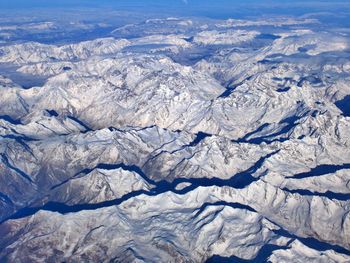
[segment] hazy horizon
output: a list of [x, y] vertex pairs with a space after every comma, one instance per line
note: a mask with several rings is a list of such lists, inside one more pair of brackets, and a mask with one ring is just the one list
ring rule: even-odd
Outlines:
[[92, 0], [76, 0], [70, 1], [66, 0], [51, 2], [40, 0], [22, 0], [6, 1], [2, 0], [0, 3], [0, 9], [7, 12], [16, 11], [24, 11], [30, 9], [36, 9], [59, 8], [63, 9], [76, 8], [96, 8], [101, 10], [105, 8], [124, 11], [158, 12], [179, 15], [184, 15], [201, 16], [219, 18], [224, 18], [232, 16], [243, 16], [271, 14], [292, 15], [303, 15], [308, 13], [323, 12], [338, 10], [342, 12], [348, 12], [350, 9], [350, 5], [349, 1], [318, 1], [310, 0], [302, 1], [298, 0], [294, 1], [287, 0], [283, 1], [270, 0], [266, 1], [248, 0], [243, 2], [235, 0], [220, 0], [216, 1], [210, 0], [173, 0], [169, 1], [153, 0], [144, 1], [138, 0], [120, 0], [116, 1], [108, 0], [96, 1]]

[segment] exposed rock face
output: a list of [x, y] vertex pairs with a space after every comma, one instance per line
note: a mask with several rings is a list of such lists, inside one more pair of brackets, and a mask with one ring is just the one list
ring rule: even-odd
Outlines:
[[[175, 19], [153, 20], [113, 30], [114, 37], [60, 46], [39, 44], [33, 42], [0, 47], [0, 62], [17, 66], [16, 73], [46, 78], [45, 85], [24, 88], [4, 75], [0, 80], [0, 257], [7, 262], [219, 262], [223, 259], [281, 262], [350, 262], [350, 120], [346, 105], [350, 91], [349, 38], [333, 32], [313, 32], [310, 20], [294, 20], [276, 21], [281, 27], [271, 36], [259, 31], [260, 26], [270, 26], [271, 21], [244, 21], [232, 20], [203, 24], [197, 21]], [[117, 38], [118, 34], [129, 38]]]

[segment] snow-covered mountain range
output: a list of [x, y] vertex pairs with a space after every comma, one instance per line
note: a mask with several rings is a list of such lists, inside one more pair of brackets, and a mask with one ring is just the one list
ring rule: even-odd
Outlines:
[[[282, 262], [350, 262], [350, 39], [348, 34], [334, 30], [317, 30], [318, 21], [314, 19], [227, 20], [223, 21], [170, 18], [149, 20], [113, 29], [110, 37], [61, 45], [28, 42], [0, 45], [0, 258], [7, 262]], [[32, 28], [52, 27], [46, 23]]]

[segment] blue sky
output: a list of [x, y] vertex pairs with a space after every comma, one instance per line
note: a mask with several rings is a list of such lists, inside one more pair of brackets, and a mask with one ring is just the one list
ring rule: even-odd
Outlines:
[[167, 11], [170, 13], [181, 15], [199, 15], [215, 17], [219, 17], [259, 15], [275, 13], [298, 15], [302, 15], [306, 13], [340, 10], [341, 11], [350, 10], [350, 0], [336, 0], [332, 1], [326, 0], [238, 0], [55, 0], [0, 0], [0, 9], [7, 9], [16, 10], [32, 8], [78, 8], [82, 8], [86, 7], [91, 8], [109, 8], [134, 11], [136, 10], [144, 12], [150, 11], [157, 12], [162, 12]]
[[312, 5], [316, 8], [321, 5], [328, 4], [331, 6], [337, 3], [342, 3], [344, 4], [349, 3], [349, 0], [337, 0], [333, 1], [325, 0], [258, 0], [56, 0], [58, 1], [50, 0], [0, 0], [0, 7], [4, 8], [9, 7], [13, 8], [30, 7], [52, 7], [63, 6], [67, 7], [72, 6], [101, 6], [105, 5], [122, 6], [142, 6], [146, 7], [150, 6], [172, 6], [176, 5], [178, 6], [185, 5], [201, 7], [199, 6], [228, 7], [235, 5], [245, 6], [250, 5], [291, 5], [289, 6], [304, 4]]

